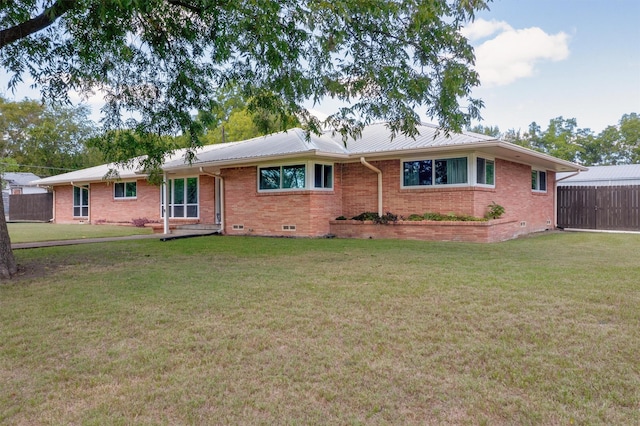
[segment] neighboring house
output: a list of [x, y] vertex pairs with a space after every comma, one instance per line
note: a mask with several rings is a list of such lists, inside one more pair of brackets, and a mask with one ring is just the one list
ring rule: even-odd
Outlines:
[[596, 187], [607, 186], [619, 186], [640, 185], [640, 164], [627, 164], [623, 165], [603, 166], [590, 166], [587, 171], [577, 173], [558, 173], [558, 186], [592, 186]]
[[558, 226], [565, 228], [591, 229], [608, 230], [627, 230], [640, 231], [640, 164], [630, 164], [626, 165], [604, 166], [589, 167], [588, 171], [577, 173], [558, 173]]
[[[199, 150], [194, 161], [187, 165], [179, 152], [166, 160], [163, 169], [167, 184], [161, 188], [149, 184], [139, 171], [119, 169], [119, 180], [104, 180], [109, 164], [39, 180], [32, 183], [51, 188], [55, 192], [54, 219], [57, 223], [87, 222], [129, 222], [138, 217], [164, 223], [165, 233], [173, 225], [192, 223], [218, 225], [223, 233], [230, 235], [302, 236], [313, 237], [333, 234], [343, 236], [482, 241], [498, 241], [555, 227], [555, 177], [557, 172], [576, 172], [587, 168], [490, 137], [468, 132], [447, 135], [435, 126], [421, 125], [416, 139], [400, 136], [391, 139], [390, 130], [382, 123], [364, 128], [361, 138], [344, 142], [340, 135], [327, 134], [306, 136], [303, 130], [295, 129], [245, 141], [206, 146]], [[487, 222], [398, 223], [393, 225], [362, 228], [352, 221], [335, 220], [338, 216], [350, 217], [369, 211], [406, 216], [428, 212], [451, 213], [483, 217], [492, 201], [506, 209], [503, 219]], [[168, 199], [169, 217], [164, 218], [164, 198]]]
[[5, 215], [7, 215], [9, 211], [10, 195], [31, 194], [45, 193], [48, 191], [44, 188], [38, 187], [34, 185], [30, 185], [31, 182], [40, 178], [32, 173], [6, 172], [1, 176], [2, 184], [2, 194], [3, 198]]

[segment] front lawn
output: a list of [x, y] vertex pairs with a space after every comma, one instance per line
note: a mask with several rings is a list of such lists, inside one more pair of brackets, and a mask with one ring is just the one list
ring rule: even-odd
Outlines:
[[146, 228], [129, 226], [109, 225], [67, 224], [35, 223], [8, 223], [9, 235], [12, 243], [19, 243], [92, 238], [111, 237], [144, 234], [151, 234], [153, 230]]
[[569, 233], [553, 233], [496, 244], [475, 244], [369, 240], [203, 237], [166, 242], [144, 240], [15, 251], [23, 275], [0, 288], [0, 424], [543, 424], [640, 424], [640, 235]]

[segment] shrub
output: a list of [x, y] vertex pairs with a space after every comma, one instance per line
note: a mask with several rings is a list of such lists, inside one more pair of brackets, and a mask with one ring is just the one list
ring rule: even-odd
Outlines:
[[497, 219], [501, 217], [504, 213], [506, 209], [502, 206], [492, 201], [493, 202], [489, 205], [488, 206], [488, 210], [486, 214], [485, 213], [485, 218], [490, 219]]
[[341, 215], [342, 216], [338, 216], [335, 220], [347, 220], [347, 218], [345, 216]]
[[376, 221], [380, 219], [380, 217], [378, 213], [372, 212], [364, 212], [356, 216], [352, 217], [353, 220], [366, 221]]
[[423, 215], [413, 214], [410, 214], [406, 220], [411, 221], [420, 221], [424, 220], [424, 219]]
[[438, 221], [485, 221], [485, 218], [480, 218], [468, 215], [460, 215], [453, 213], [442, 214], [440, 213], [427, 212], [421, 217], [425, 220]]
[[132, 219], [131, 223], [136, 227], [144, 227], [146, 223], [150, 223], [153, 222], [149, 219], [145, 217], [146, 218], [142, 218]]
[[381, 216], [374, 220], [375, 223], [381, 224], [396, 223], [398, 220], [398, 216], [390, 212], [387, 212], [387, 213], [382, 216]]

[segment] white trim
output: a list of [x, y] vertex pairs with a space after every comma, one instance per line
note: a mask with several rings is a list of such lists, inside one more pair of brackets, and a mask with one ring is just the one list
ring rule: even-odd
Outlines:
[[[116, 200], [133, 200], [137, 199], [137, 180], [126, 180], [128, 181], [124, 181], [114, 182], [113, 187], [113, 199]], [[134, 183], [136, 187], [135, 191], [136, 195], [134, 196], [126, 196], [126, 184], [128, 183]], [[124, 195], [120, 197], [116, 196], [116, 185], [118, 185], [120, 184], [124, 185], [123, 192]]]
[[[335, 186], [335, 164], [328, 162], [322, 162], [310, 161], [310, 167], [313, 173], [310, 173], [310, 185], [309, 189], [316, 191], [333, 191]], [[315, 187], [315, 166], [319, 165], [323, 166], [323, 178], [324, 176], [324, 166], [331, 166], [331, 187]]]
[[[494, 189], [496, 186], [496, 158], [492, 156], [488, 156], [481, 153], [475, 152], [471, 157], [473, 158], [471, 167], [473, 179], [473, 185], [478, 187], [485, 188], [489, 188]], [[493, 162], [493, 184], [489, 184], [481, 183], [477, 182], [477, 177], [478, 173], [477, 166], [477, 159], [481, 159], [485, 160], [485, 179], [486, 177], [486, 161], [490, 161]]]
[[[313, 191], [330, 192], [335, 190], [335, 163], [324, 161], [303, 160], [301, 161], [290, 161], [278, 163], [267, 163], [256, 165], [256, 186], [257, 192], [262, 194], [277, 193], [282, 193], [300, 191]], [[282, 169], [289, 166], [304, 166], [305, 170], [304, 187], [300, 188], [290, 188], [264, 189], [260, 188], [261, 174], [261, 169], [275, 168], [280, 167], [280, 185], [282, 185]], [[315, 187], [315, 164], [332, 167], [331, 186], [330, 188], [319, 188]]]
[[[456, 188], [473, 186], [472, 181], [475, 182], [475, 177], [472, 179], [472, 172], [475, 171], [475, 167], [472, 168], [470, 158], [474, 156], [468, 153], [463, 155], [448, 155], [428, 157], [422, 157], [404, 158], [400, 159], [400, 189], [419, 190], [433, 188]], [[435, 177], [436, 169], [435, 162], [440, 160], [457, 159], [460, 158], [465, 158], [467, 162], [467, 183], [445, 184], [435, 184]], [[429, 185], [404, 185], [404, 163], [409, 162], [415, 162], [418, 161], [432, 161], [432, 183]]]
[[531, 169], [531, 173], [535, 173], [534, 172], [538, 173], [538, 175], [536, 179], [537, 186], [539, 187], [540, 179], [540, 174], [541, 172], [545, 174], [545, 189], [543, 190], [531, 188], [531, 191], [535, 193], [540, 193], [540, 194], [549, 192], [548, 191], [549, 184], [548, 179], [548, 171], [543, 169], [532, 167]]
[[[71, 182], [72, 189], [72, 218], [86, 218], [90, 220], [90, 184], [82, 185], [78, 185]], [[87, 203], [86, 208], [87, 206], [87, 215], [83, 215], [82, 212], [84, 206], [82, 204], [83, 198], [82, 194], [83, 194], [82, 190], [87, 190], [87, 195], [86, 199]], [[75, 190], [77, 187], [80, 191], [80, 205], [75, 205]], [[80, 215], [75, 215], [75, 210], [77, 207], [80, 208]]]
[[[183, 216], [176, 217], [172, 214], [174, 210], [171, 210], [169, 216], [168, 214], [169, 219], [180, 220], [191, 220], [200, 219], [200, 212], [201, 208], [200, 203], [201, 199], [200, 192], [200, 178], [198, 175], [194, 176], [191, 176], [168, 178], [167, 182], [179, 180], [183, 180], [185, 184], [184, 189], [184, 202], [177, 205], [185, 208]], [[169, 189], [165, 182], [161, 186], [161, 191], [160, 208], [161, 218], [165, 219], [165, 211], [169, 208], [175, 208], [175, 203], [168, 203], [167, 200], [174, 198], [174, 187], [172, 184]], [[193, 178], [197, 179], [196, 195], [197, 199], [197, 203], [187, 203], [187, 180]], [[197, 206], [197, 216], [187, 216], [188, 207]], [[165, 202], [163, 204], [163, 198]], [[166, 204], [167, 208], [164, 208]]]

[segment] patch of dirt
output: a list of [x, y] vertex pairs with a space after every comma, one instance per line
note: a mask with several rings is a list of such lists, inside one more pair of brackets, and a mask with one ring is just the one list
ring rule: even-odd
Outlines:
[[17, 267], [18, 271], [10, 280], [1, 280], [2, 284], [16, 283], [28, 280], [46, 277], [54, 273], [61, 266], [45, 261], [39, 262], [31, 261], [33, 262], [22, 263], [18, 263]]

